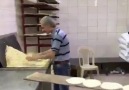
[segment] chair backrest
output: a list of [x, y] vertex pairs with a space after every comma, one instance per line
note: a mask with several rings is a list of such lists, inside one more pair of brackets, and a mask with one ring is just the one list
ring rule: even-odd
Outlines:
[[93, 50], [87, 47], [82, 46], [84, 47], [79, 47], [78, 52], [79, 60], [79, 64], [80, 66], [86, 64], [90, 64], [90, 57], [92, 61], [91, 62], [93, 66], [95, 61], [94, 58], [94, 54]]

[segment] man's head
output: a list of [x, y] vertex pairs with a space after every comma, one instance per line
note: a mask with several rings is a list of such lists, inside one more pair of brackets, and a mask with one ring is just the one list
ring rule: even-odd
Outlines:
[[40, 22], [42, 31], [48, 34], [52, 32], [56, 26], [56, 24], [54, 20], [55, 19], [50, 18], [52, 17], [46, 16], [44, 17], [40, 20]]

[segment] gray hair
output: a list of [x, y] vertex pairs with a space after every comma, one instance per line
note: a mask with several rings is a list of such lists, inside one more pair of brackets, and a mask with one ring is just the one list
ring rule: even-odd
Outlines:
[[40, 21], [41, 25], [49, 25], [51, 27], [56, 27], [56, 24], [54, 19], [48, 16], [44, 16], [43, 19], [42, 17]]

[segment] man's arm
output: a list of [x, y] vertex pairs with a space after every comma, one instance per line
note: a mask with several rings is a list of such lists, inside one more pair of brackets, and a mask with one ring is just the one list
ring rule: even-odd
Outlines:
[[41, 53], [35, 54], [34, 54], [31, 56], [27, 56], [26, 59], [30, 61], [34, 61], [40, 59], [51, 59], [55, 58], [55, 56], [56, 52], [51, 49], [50, 49], [46, 51]]
[[40, 55], [37, 56], [39, 56], [38, 59], [51, 59], [55, 58], [55, 56], [56, 52], [51, 49], [48, 50], [44, 52], [38, 54]]
[[46, 51], [41, 53], [35, 54], [31, 57], [27, 57], [27, 59], [31, 61], [32, 60], [45, 59], [50, 59], [55, 58], [56, 53], [58, 53], [59, 52], [60, 46], [62, 42], [62, 37], [59, 35], [55, 35], [57, 36], [54, 36], [52, 44], [51, 49], [50, 49]]
[[42, 55], [49, 53], [50, 51], [51, 53], [51, 49], [45, 51], [37, 54]]

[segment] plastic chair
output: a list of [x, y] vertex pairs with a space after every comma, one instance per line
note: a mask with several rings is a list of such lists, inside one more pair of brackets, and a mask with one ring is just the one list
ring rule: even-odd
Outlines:
[[[81, 70], [81, 77], [83, 77], [84, 73], [84, 71], [91, 71], [96, 70], [98, 75], [99, 75], [99, 70], [98, 66], [95, 65], [95, 61], [94, 54], [93, 50], [87, 47], [80, 47], [78, 50], [79, 59], [79, 63]], [[90, 62], [90, 56], [91, 58], [91, 65]]]

